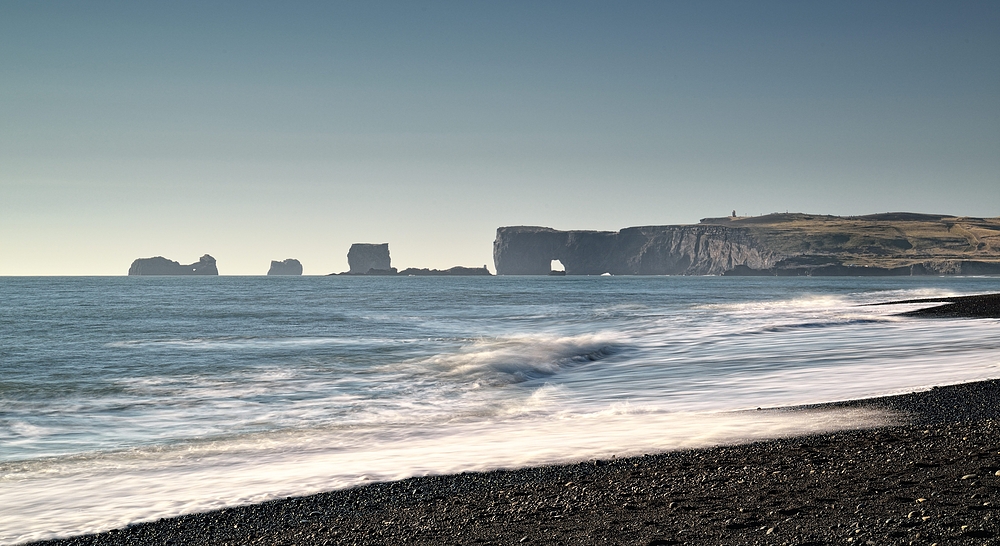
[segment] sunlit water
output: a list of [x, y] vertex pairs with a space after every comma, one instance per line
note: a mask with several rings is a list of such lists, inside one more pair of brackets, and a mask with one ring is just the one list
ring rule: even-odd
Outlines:
[[144, 520], [409, 476], [602, 458], [878, 424], [895, 417], [863, 411], [746, 411], [773, 407], [865, 397], [1000, 376], [1000, 320], [917, 320], [891, 316], [900, 309], [860, 305], [885, 300], [1000, 291], [997, 278], [816, 278], [622, 277], [422, 278], [128, 277], [124, 278], [0, 278], [0, 544], [105, 530]]

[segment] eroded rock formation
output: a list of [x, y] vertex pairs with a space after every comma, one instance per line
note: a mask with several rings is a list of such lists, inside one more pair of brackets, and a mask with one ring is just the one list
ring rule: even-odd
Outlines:
[[268, 276], [282, 276], [291, 275], [293, 276], [302, 275], [303, 268], [300, 262], [296, 259], [290, 259], [292, 258], [281, 261], [276, 261], [272, 260], [270, 267], [267, 273]]
[[567, 275], [703, 275], [721, 274], [739, 265], [748, 265], [756, 269], [767, 269], [781, 258], [762, 248], [747, 230], [701, 225], [695, 226], [653, 226], [629, 228], [616, 232], [588, 231], [561, 231], [540, 227], [500, 227], [494, 245], [494, 258], [497, 275], [549, 275], [552, 260], [559, 260], [564, 266]]
[[199, 261], [188, 265], [183, 265], [176, 261], [169, 260], [161, 256], [133, 260], [127, 275], [219, 275], [215, 259], [207, 254], [201, 257]]
[[374, 275], [381, 271], [396, 273], [392, 269], [388, 243], [375, 244], [365, 243], [354, 243], [350, 248], [347, 256], [349, 265], [349, 274], [369, 274], [369, 272], [374, 270]]
[[696, 225], [630, 227], [619, 231], [560, 231], [543, 227], [518, 226], [498, 228], [493, 255], [498, 275], [549, 275], [551, 260], [560, 260], [569, 275], [768, 275], [785, 276], [808, 275], [880, 276], [885, 275], [1000, 275], [1000, 218], [975, 218], [907, 213], [891, 213], [854, 217], [842, 217], [789, 213], [752, 217], [709, 218]]

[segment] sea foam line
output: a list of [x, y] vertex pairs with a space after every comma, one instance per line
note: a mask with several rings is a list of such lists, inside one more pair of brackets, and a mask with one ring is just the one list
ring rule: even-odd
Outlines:
[[278, 444], [224, 446], [192, 456], [182, 451], [132, 453], [93, 460], [64, 461], [59, 472], [21, 470], [0, 477], [0, 543], [9, 544], [104, 531], [134, 523], [288, 496], [305, 494], [406, 477], [560, 463], [716, 445], [881, 425], [896, 418], [889, 413], [857, 409], [794, 411], [783, 410], [704, 414], [623, 411], [619, 408], [593, 414], [560, 417], [512, 419], [501, 423], [467, 423], [449, 428], [417, 431], [402, 438], [369, 437], [363, 442], [352, 442], [350, 438], [316, 435], [309, 431]]

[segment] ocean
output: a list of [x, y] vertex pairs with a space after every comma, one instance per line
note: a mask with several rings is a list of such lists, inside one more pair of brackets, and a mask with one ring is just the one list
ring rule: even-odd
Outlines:
[[1000, 319], [910, 319], [893, 315], [916, 306], [869, 307], [864, 304], [891, 300], [1000, 291], [999, 278], [883, 277], [879, 278], [579, 277], [340, 277], [66, 277], [0, 278], [0, 543], [8, 544], [101, 531], [141, 521], [412, 476], [601, 459], [894, 422], [899, 416], [847, 409], [773, 410], [769, 408], [869, 397], [1000, 376]]

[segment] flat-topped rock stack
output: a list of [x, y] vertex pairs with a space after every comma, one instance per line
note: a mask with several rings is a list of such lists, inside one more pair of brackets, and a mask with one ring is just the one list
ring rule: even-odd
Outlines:
[[290, 259], [292, 258], [281, 261], [276, 261], [272, 260], [267, 275], [270, 276], [293, 276], [302, 275], [303, 269], [302, 264], [296, 259]]
[[349, 266], [348, 274], [355, 275], [378, 274], [396, 274], [391, 265], [388, 243], [373, 244], [369, 243], [353, 243], [347, 255]]

